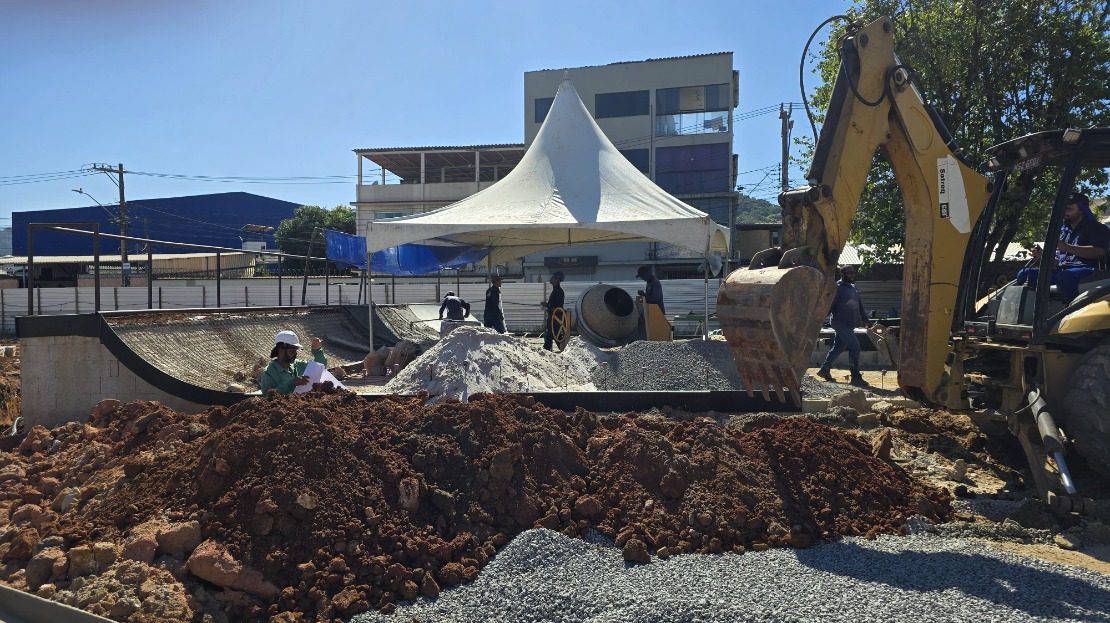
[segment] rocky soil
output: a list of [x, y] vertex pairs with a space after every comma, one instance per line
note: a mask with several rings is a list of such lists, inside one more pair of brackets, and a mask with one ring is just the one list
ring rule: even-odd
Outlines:
[[670, 413], [600, 415], [550, 410], [527, 398], [477, 394], [467, 403], [423, 404], [420, 397], [372, 400], [346, 393], [249, 399], [231, 408], [213, 408], [197, 416], [178, 413], [156, 403], [104, 401], [87, 422], [30, 431], [17, 447], [0, 456], [0, 581], [121, 621], [289, 621], [345, 618], [374, 608], [389, 613], [396, 603], [474, 580], [493, 554], [519, 532], [539, 525], [575, 537], [592, 528], [615, 540], [632, 564], [684, 552], [741, 552], [777, 547], [805, 547], [837, 536], [904, 532], [908, 521], [937, 526], [953, 517], [949, 491], [916, 480], [893, 456], [879, 415], [860, 424], [858, 411], [844, 406], [825, 418], [840, 429], [803, 417], [734, 420]]

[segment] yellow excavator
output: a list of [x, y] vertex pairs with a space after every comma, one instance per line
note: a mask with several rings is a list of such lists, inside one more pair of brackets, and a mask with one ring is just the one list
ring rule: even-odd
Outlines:
[[722, 329], [747, 389], [799, 402], [801, 380], [836, 291], [835, 273], [877, 150], [882, 150], [892, 167], [905, 207], [904, 276], [898, 339], [898, 382], [905, 395], [928, 404], [956, 410], [989, 410], [1004, 417], [1023, 447], [1042, 499], [1058, 512], [1095, 512], [1094, 502], [1078, 493], [1067, 468], [1066, 453], [1072, 448], [1091, 466], [1110, 478], [1110, 272], [1098, 271], [1081, 283], [1079, 297], [1062, 301], [1050, 279], [1040, 279], [1035, 286], [1013, 282], [989, 289], [984, 254], [992, 222], [1002, 217], [998, 210], [1010, 184], [1052, 184], [1055, 199], [1038, 267], [1041, 275], [1050, 275], [1066, 202], [1081, 172], [1110, 167], [1110, 128], [1071, 129], [1030, 134], [994, 147], [981, 173], [964, 161], [951, 135], [912, 83], [912, 71], [900, 63], [894, 51], [892, 20], [885, 18], [867, 24], [853, 23], [839, 42], [840, 66], [805, 186], [780, 194], [783, 222], [782, 246], [756, 253], [749, 266], [729, 273], [718, 294], [717, 309]]

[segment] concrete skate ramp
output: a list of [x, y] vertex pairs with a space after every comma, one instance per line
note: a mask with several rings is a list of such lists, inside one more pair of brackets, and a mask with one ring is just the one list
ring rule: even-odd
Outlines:
[[[375, 304], [375, 344], [391, 346], [401, 340], [407, 340], [415, 343], [425, 350], [438, 341], [440, 328], [438, 305], [379, 305]], [[379, 330], [383, 333], [380, 337]]]
[[162, 372], [189, 385], [210, 390], [225, 391], [233, 382], [242, 385], [248, 391], [257, 390], [257, 376], [268, 361], [275, 334], [283, 329], [295, 332], [305, 347], [301, 357], [310, 356], [307, 350], [311, 337], [320, 336], [331, 367], [361, 361], [368, 351], [365, 324], [357, 321], [357, 308], [324, 307], [320, 308], [281, 308], [155, 312], [104, 315], [107, 326], [131, 353]]

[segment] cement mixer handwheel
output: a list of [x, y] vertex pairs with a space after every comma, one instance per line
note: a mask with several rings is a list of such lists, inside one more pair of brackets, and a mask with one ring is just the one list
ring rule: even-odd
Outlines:
[[564, 308], [560, 307], [554, 309], [551, 315], [552, 331], [553, 341], [560, 351], [564, 350], [571, 337], [571, 314]]

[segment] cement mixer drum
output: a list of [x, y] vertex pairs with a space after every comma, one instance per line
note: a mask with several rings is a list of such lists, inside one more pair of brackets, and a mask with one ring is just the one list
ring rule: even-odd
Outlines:
[[617, 346], [634, 337], [638, 327], [637, 307], [631, 295], [621, 288], [605, 284], [597, 284], [584, 291], [575, 304], [575, 316], [580, 334], [587, 339], [598, 346], [607, 347]]

